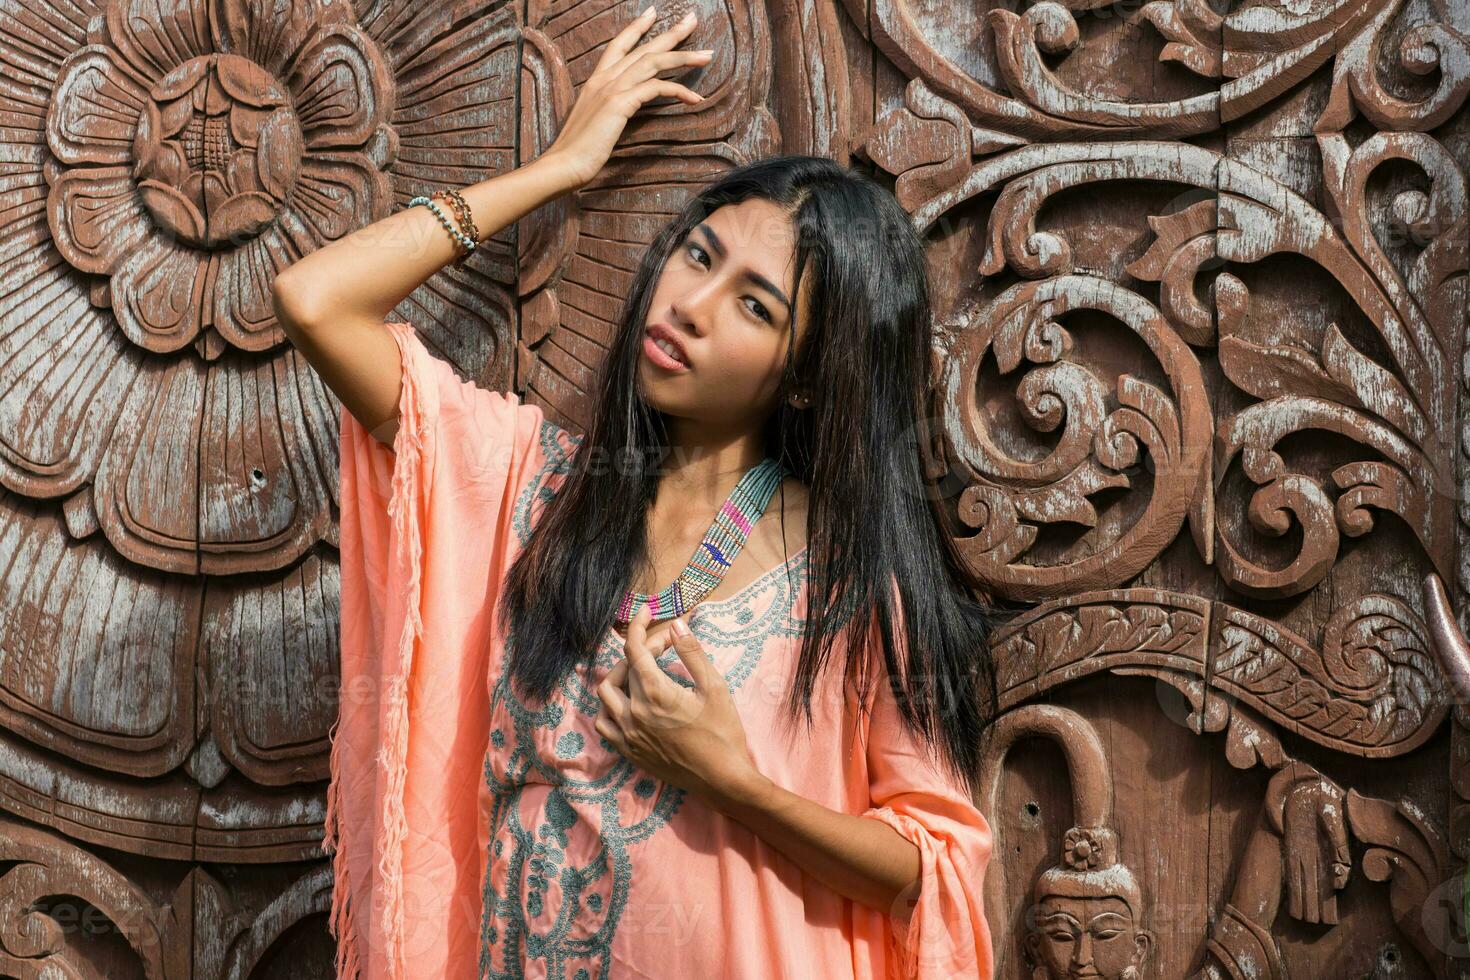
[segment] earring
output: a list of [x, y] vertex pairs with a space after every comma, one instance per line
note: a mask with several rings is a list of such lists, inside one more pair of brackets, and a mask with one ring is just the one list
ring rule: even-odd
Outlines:
[[808, 407], [810, 401], [809, 396], [804, 393], [797, 393], [792, 396], [792, 403], [794, 407], [803, 408]]

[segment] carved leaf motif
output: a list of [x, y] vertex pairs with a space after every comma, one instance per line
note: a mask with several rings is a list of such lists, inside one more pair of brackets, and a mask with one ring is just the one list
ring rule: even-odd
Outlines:
[[[1427, 630], [1421, 619], [1401, 601], [1387, 595], [1365, 595], [1332, 614], [1318, 646], [1269, 620], [1234, 606], [1161, 590], [1133, 589], [1089, 593], [1050, 602], [1011, 621], [991, 641], [998, 671], [1001, 710], [1035, 699], [1056, 686], [1100, 671], [1174, 673], [1203, 682], [1206, 689], [1245, 702], [1265, 716], [1322, 745], [1361, 756], [1388, 757], [1410, 752], [1431, 737], [1448, 712], [1449, 687], [1428, 646]], [[1208, 709], [1201, 692], [1199, 710]]]
[[[99, 976], [68, 942], [76, 921], [39, 910], [57, 896], [78, 898], [102, 913], [111, 931], [133, 958], [127, 967], [149, 978], [164, 978], [168, 935], [167, 915], [146, 893], [112, 866], [55, 835], [19, 824], [0, 814], [0, 873], [0, 971], [12, 976]], [[91, 928], [101, 931], [100, 923], [91, 923]]]
[[[1171, 839], [1164, 819], [1120, 831], [1178, 856], [1243, 854], [1191, 876], [1188, 904], [1161, 879], [1150, 897], [1199, 914], [1165, 938], [1156, 974], [1316, 976], [1392, 942], [1381, 902], [1436, 975], [1461, 950], [1432, 914], [1467, 850], [1470, 742], [1462, 711], [1446, 729], [1444, 680], [1426, 656], [1408, 583], [1432, 566], [1470, 583], [1465, 378], [1467, 200], [1460, 119], [1470, 85], [1465, 23], [1454, 3], [1248, 2], [1220, 14], [1206, 0], [1156, 0], [1121, 16], [1103, 0], [1032, 4], [1017, 11], [892, 0], [760, 5], [733, 0], [708, 8], [691, 46], [717, 49], [711, 65], [683, 77], [708, 98], [698, 107], [663, 98], [633, 119], [601, 182], [538, 210], [411, 295], [398, 311], [469, 380], [519, 391], [573, 428], [586, 424], [595, 374], [615, 339], [638, 254], [666, 217], [718, 169], [784, 150], [881, 167], [932, 247], [938, 302], [950, 332], [933, 351], [937, 376], [955, 380], [924, 439], [934, 480], [958, 478], [966, 554], [1000, 594], [1058, 600], [1017, 618], [997, 638], [1005, 696], [1010, 722], [1060, 711], [1027, 699], [1072, 696], [1106, 714], [1121, 675], [1150, 677], [1188, 702], [1179, 717], [1235, 765], [1285, 770], [1289, 736], [1359, 761], [1334, 772], [1404, 771], [1405, 801], [1347, 796], [1368, 899], [1336, 910], [1300, 895], [1282, 911], [1330, 927], [1278, 949], [1261, 864], [1295, 868], [1274, 839], [1262, 859], [1216, 814], [1249, 813], [1253, 799], [1211, 770], [1211, 818]], [[533, 158], [551, 143], [621, 9], [575, 4], [427, 4], [396, 0], [184, 1], [0, 0], [0, 88], [7, 102], [0, 348], [0, 553], [14, 555], [0, 602], [0, 804], [77, 840], [177, 863], [316, 859], [331, 673], [337, 403], [283, 345], [268, 290], [279, 267], [438, 185], [464, 185]], [[0, 897], [22, 895], [0, 919], [0, 973], [34, 971], [29, 952], [56, 932], [25, 900], [79, 893], [107, 913], [159, 925], [169, 961], [127, 965], [141, 975], [246, 976], [316, 966], [293, 956], [292, 935], [328, 904], [326, 869], [260, 876], [272, 891], [246, 899], [201, 868], [186, 869], [134, 908], [123, 873], [44, 843], [1, 857]], [[1152, 804], [1177, 746], [1151, 736], [1151, 714], [1118, 712], [1104, 729], [1126, 807]], [[1051, 835], [1090, 868], [1099, 815]], [[45, 951], [43, 968], [80, 977], [111, 973], [68, 948]], [[1447, 795], [1435, 797], [1425, 760], [1451, 760]], [[1312, 841], [1321, 807], [1303, 807], [1294, 838]], [[1101, 748], [1079, 778], [1095, 789]], [[1000, 851], [986, 891], [1007, 881]]]
[[[977, 532], [959, 542], [972, 566], [993, 587], [1020, 598], [1054, 594], [1065, 586], [1121, 584], [1155, 558], [1181, 527], [1186, 513], [1208, 489], [1209, 456], [1205, 445], [1210, 416], [1198, 361], [1155, 308], [1136, 295], [1086, 276], [1065, 276], [1011, 288], [987, 308], [968, 311], [939, 338], [945, 372], [939, 384], [945, 455], [967, 469], [971, 484], [960, 497], [960, 518]], [[1110, 384], [1085, 367], [1064, 360], [1073, 350], [1069, 333], [1057, 319], [1072, 310], [1106, 312], [1145, 343], [1168, 380], [1169, 391], [1126, 373]], [[1126, 488], [1147, 457], [1153, 484], [1143, 511], [1124, 528], [1086, 538], [1058, 564], [1021, 561], [1036, 540], [1037, 525], [1071, 521], [1091, 527], [1099, 522], [1088, 497], [1105, 488]], [[1008, 451], [1009, 436], [993, 429], [973, 407], [973, 391], [980, 385], [987, 353], [1003, 374], [1036, 363], [1015, 386], [1021, 417], [1037, 431], [1062, 430], [1048, 452], [1037, 460]]]
[[1142, 6], [1140, 13], [1169, 41], [1160, 52], [1160, 61], [1177, 61], [1199, 75], [1215, 78], [1222, 76], [1221, 52], [1218, 38], [1223, 18], [1203, 0], [1154, 0]]

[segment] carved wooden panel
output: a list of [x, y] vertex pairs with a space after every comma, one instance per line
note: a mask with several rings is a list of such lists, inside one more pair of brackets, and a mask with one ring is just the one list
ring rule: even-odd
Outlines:
[[[398, 312], [469, 379], [518, 390], [576, 429], [642, 248], [694, 188], [719, 170], [768, 153], [816, 153], [855, 163], [889, 183], [929, 239], [938, 315], [931, 424], [914, 436], [933, 477], [951, 490], [969, 561], [1019, 612], [995, 639], [1006, 713], [988, 736], [985, 799], [997, 836], [987, 898], [1003, 977], [1160, 978], [1470, 977], [1464, 868], [1470, 855], [1470, 713], [1456, 704], [1428, 630], [1421, 578], [1437, 570], [1470, 609], [1470, 440], [1466, 434], [1470, 6], [1450, 0], [1280, 0], [919, 4], [907, 0], [679, 1], [660, 8], [659, 30], [696, 5], [703, 17], [690, 45], [717, 51], [687, 82], [707, 97], [697, 108], [662, 98], [633, 121], [598, 182], [533, 214], [415, 292]], [[285, 341], [268, 303], [272, 275], [294, 259], [442, 184], [465, 185], [533, 158], [548, 146], [602, 45], [638, 6], [588, 2], [429, 4], [392, 0], [0, 1], [0, 830], [0, 977], [328, 977], [330, 873], [320, 851], [329, 728], [337, 706], [337, 400]]]

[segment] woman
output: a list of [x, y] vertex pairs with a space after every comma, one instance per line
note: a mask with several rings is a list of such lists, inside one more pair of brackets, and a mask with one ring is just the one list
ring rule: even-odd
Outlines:
[[[642, 254], [595, 391], [597, 409], [585, 435], [576, 438], [512, 394], [478, 389], [428, 352], [408, 323], [383, 321], [414, 288], [497, 230], [598, 175], [631, 114], [656, 95], [698, 102], [698, 94], [657, 74], [707, 62], [710, 53], [674, 50], [695, 26], [692, 17], [635, 48], [652, 23], [650, 8], [609, 43], [553, 145], [532, 164], [472, 186], [424, 199], [306, 257], [276, 278], [275, 303], [286, 333], [341, 399], [342, 702], [333, 748], [326, 837], [337, 877], [332, 918], [340, 977], [492, 977], [991, 977], [993, 957], [980, 892], [992, 837], [970, 794], [982, 725], [995, 705], [984, 640], [988, 621], [924, 487], [916, 445], [928, 352], [928, 310], [921, 246], [893, 196], [860, 175], [815, 157], [777, 157], [724, 173], [686, 205]], [[605, 242], [607, 265], [616, 267], [624, 243]]]

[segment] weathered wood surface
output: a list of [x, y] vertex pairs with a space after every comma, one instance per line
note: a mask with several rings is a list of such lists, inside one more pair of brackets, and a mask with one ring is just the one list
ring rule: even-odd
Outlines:
[[[400, 310], [469, 379], [519, 391], [576, 429], [642, 247], [694, 187], [721, 169], [772, 152], [821, 153], [868, 168], [891, 186], [929, 239], [938, 313], [931, 425], [912, 435], [934, 478], [953, 490], [967, 556], [1000, 596], [1035, 603], [996, 637], [1006, 715], [988, 738], [985, 804], [997, 834], [987, 899], [1004, 979], [1063, 977], [1075, 949], [1066, 916], [1093, 930], [1086, 949], [1103, 978], [1470, 977], [1463, 890], [1470, 847], [1470, 713], [1456, 704], [1427, 629], [1422, 576], [1440, 572], [1458, 609], [1470, 608], [1466, 349], [1470, 5], [1420, 0], [925, 5], [896, 0], [749, 3], [706, 3], [692, 45], [718, 52], [688, 83], [707, 96], [697, 108], [664, 99], [632, 123], [602, 178], [580, 193], [543, 208], [413, 294]], [[638, 7], [590, 3], [411, 4], [403, 0], [104, 2], [0, 0], [0, 925], [0, 977], [329, 977], [329, 873], [319, 851], [328, 730], [337, 708], [337, 401], [285, 342], [268, 304], [271, 276], [286, 263], [438, 185], [463, 185], [535, 157], [551, 142], [599, 48]], [[662, 7], [661, 26], [694, 5]]]

